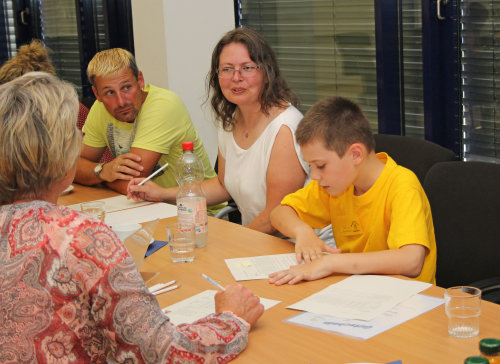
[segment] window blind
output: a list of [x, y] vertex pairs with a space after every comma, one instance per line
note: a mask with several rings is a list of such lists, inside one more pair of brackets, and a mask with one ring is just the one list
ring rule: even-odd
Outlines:
[[462, 116], [463, 150], [464, 160], [480, 160], [500, 162], [500, 36], [500, 2], [492, 0], [461, 0], [461, 50]]
[[404, 134], [412, 137], [424, 138], [423, 76], [422, 49], [422, 12], [420, 0], [401, 0], [401, 22], [400, 22], [402, 50], [402, 60], [403, 94]]
[[17, 54], [14, 19], [13, 0], [3, 0], [3, 21], [5, 29], [5, 44], [7, 52], [6, 53], [7, 59], [11, 58]]
[[241, 25], [255, 29], [265, 37], [276, 53], [281, 70], [289, 84], [301, 100], [300, 110], [305, 113], [310, 106], [323, 97], [332, 96], [341, 96], [349, 98], [356, 102], [362, 107], [370, 122], [374, 131], [378, 131], [375, 37], [374, 2], [365, 0], [312, 0], [308, 1], [286, 0], [240, 0], [239, 7]]
[[82, 82], [81, 77], [80, 54], [80, 48], [77, 25], [77, 18], [74, 0], [45, 0], [40, 2], [40, 19], [42, 40], [48, 48], [52, 51], [50, 56], [59, 77], [74, 84], [81, 96], [81, 88]]

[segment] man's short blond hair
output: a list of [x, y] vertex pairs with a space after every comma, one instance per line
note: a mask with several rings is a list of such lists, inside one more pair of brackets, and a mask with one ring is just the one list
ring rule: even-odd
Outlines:
[[91, 84], [95, 87], [95, 77], [99, 77], [115, 75], [122, 71], [125, 68], [130, 68], [137, 80], [139, 72], [134, 56], [127, 50], [120, 48], [114, 48], [98, 52], [89, 63], [87, 69], [87, 76]]
[[36, 199], [42, 197], [56, 183], [62, 180], [76, 164], [81, 148], [81, 134], [76, 125], [77, 114], [79, 109], [78, 97], [72, 85], [59, 79], [53, 75], [43, 72], [31, 72], [0, 86], [0, 204], [12, 203], [16, 199]]

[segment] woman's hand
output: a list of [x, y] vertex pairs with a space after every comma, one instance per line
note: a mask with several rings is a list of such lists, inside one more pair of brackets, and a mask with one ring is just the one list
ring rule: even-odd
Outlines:
[[259, 297], [255, 296], [250, 290], [239, 284], [232, 284], [226, 287], [225, 286], [225, 291], [219, 292], [215, 295], [215, 302], [216, 312], [230, 311], [243, 319], [253, 326], [264, 311], [264, 308], [260, 301]]
[[127, 187], [127, 198], [132, 199], [136, 201], [159, 201], [159, 202], [168, 200], [169, 195], [168, 190], [162, 187], [151, 181], [146, 182], [143, 186], [138, 184], [145, 178], [133, 178], [129, 183]]

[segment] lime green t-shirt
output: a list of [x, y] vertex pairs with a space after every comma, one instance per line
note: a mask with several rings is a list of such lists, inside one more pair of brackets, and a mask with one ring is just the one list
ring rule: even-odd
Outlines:
[[128, 152], [128, 148], [120, 149], [120, 140], [126, 141], [133, 131], [136, 122], [135, 133], [131, 146], [156, 152], [161, 153], [158, 165], [164, 165], [167, 161], [169, 165], [162, 175], [153, 179], [159, 185], [165, 187], [177, 186], [174, 169], [177, 159], [182, 155], [182, 141], [194, 141], [194, 153], [199, 157], [203, 164], [205, 172], [205, 179], [212, 178], [216, 175], [201, 141], [189, 115], [187, 108], [179, 97], [174, 92], [147, 84], [144, 90], [148, 94], [137, 116], [135, 123], [129, 123], [118, 121], [108, 112], [102, 102], [96, 101], [90, 110], [82, 130], [84, 134], [84, 144], [94, 147], [102, 147], [107, 146], [115, 156]]
[[[162, 167], [167, 161], [169, 165], [160, 176], [153, 178], [154, 182], [165, 188], [177, 186], [175, 175], [175, 166], [178, 159], [183, 154], [182, 141], [194, 141], [194, 152], [204, 164], [205, 180], [216, 176], [205, 149], [192, 122], [187, 109], [185, 105], [178, 95], [171, 91], [148, 84], [144, 89], [148, 94], [142, 105], [134, 123], [121, 122], [114, 118], [106, 109], [102, 102], [96, 101], [90, 110], [82, 130], [84, 134], [84, 144], [93, 147], [99, 148], [107, 146], [115, 157], [128, 152], [130, 147], [134, 147], [161, 153], [158, 163]], [[226, 204], [214, 206], [209, 209], [212, 214]]]

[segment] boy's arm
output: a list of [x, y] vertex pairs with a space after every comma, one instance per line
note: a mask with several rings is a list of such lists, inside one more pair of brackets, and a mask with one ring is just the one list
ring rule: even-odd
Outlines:
[[374, 252], [336, 254], [325, 256], [310, 263], [291, 267], [287, 270], [276, 272], [270, 275], [270, 282], [279, 285], [287, 283], [294, 284], [303, 280], [313, 280], [322, 278], [333, 273], [356, 274], [394, 274], [403, 275], [409, 277], [417, 277], [420, 273], [423, 267], [426, 250], [425, 246], [414, 244], [401, 246], [401, 248]]
[[308, 263], [321, 257], [323, 251], [333, 253], [338, 253], [340, 250], [332, 248], [320, 239], [317, 236], [313, 229], [306, 223], [300, 219], [294, 209], [289, 206], [283, 205], [279, 205], [271, 212], [271, 222], [273, 226], [283, 234], [296, 240], [295, 248], [297, 261], [299, 262], [303, 261]]

